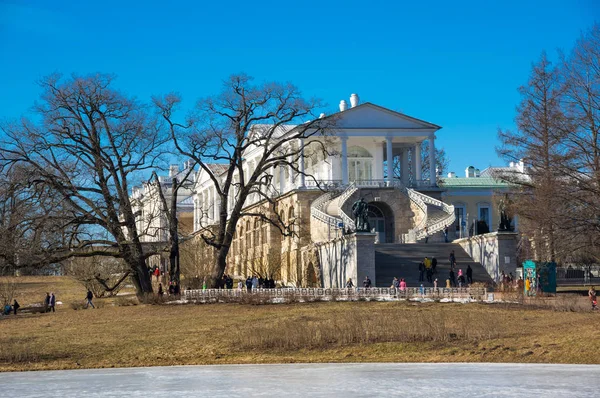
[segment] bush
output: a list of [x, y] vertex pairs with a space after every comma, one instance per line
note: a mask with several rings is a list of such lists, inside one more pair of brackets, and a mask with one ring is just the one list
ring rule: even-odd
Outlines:
[[139, 299], [135, 296], [118, 296], [113, 302], [115, 306], [121, 307], [130, 306], [135, 306], [139, 304]]

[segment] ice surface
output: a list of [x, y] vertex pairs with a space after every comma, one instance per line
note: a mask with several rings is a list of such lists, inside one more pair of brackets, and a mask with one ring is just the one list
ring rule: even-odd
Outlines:
[[210, 397], [273, 396], [280, 397], [381, 396], [441, 397], [592, 397], [600, 388], [600, 380], [597, 376], [600, 369], [599, 365], [492, 364], [460, 363], [426, 364], [406, 363], [402, 364], [379, 363], [375, 364], [305, 364], [193, 366], [26, 372], [0, 373], [0, 397], [187, 397], [205, 396]]

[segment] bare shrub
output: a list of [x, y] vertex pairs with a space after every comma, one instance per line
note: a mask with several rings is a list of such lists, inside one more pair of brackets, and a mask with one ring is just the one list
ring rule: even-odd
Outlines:
[[[123, 278], [124, 275], [127, 270], [127, 266], [121, 259], [110, 257], [94, 256], [90, 257], [74, 258], [67, 261], [65, 265], [66, 274], [71, 276], [81, 283], [85, 288], [91, 290], [94, 296], [98, 298], [106, 296], [116, 296], [117, 294], [125, 284]], [[106, 286], [111, 288], [109, 291]]]
[[316, 349], [353, 344], [363, 344], [387, 342], [446, 342], [458, 339], [474, 342], [480, 339], [496, 338], [500, 335], [495, 326], [494, 314], [467, 315], [459, 320], [448, 316], [446, 311], [433, 308], [427, 311], [411, 314], [410, 317], [384, 316], [380, 313], [374, 314], [366, 308], [353, 308], [328, 319], [321, 319], [298, 322], [292, 319], [276, 319], [272, 322], [261, 324], [252, 324], [238, 333], [237, 337], [243, 349], [272, 349], [279, 350]]
[[113, 301], [114, 305], [120, 307], [131, 306], [135, 306], [139, 304], [139, 299], [135, 296], [119, 296]]
[[7, 305], [12, 305], [16, 293], [17, 287], [17, 283], [16, 278], [12, 277], [4, 277], [0, 279], [0, 302], [3, 307]]

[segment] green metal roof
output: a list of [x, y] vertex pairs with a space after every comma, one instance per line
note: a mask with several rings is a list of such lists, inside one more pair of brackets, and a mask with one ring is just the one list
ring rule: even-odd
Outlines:
[[484, 177], [462, 178], [458, 178], [445, 178], [440, 180], [440, 185], [444, 187], [487, 187], [491, 188], [508, 187], [509, 185], [508, 183], [491, 177]]

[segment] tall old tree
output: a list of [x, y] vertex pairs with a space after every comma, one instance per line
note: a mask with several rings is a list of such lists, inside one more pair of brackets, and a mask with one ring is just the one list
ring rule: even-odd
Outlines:
[[563, 162], [558, 165], [560, 172], [570, 182], [571, 188], [568, 200], [571, 204], [569, 215], [571, 235], [578, 236], [573, 240], [572, 251], [584, 251], [586, 257], [592, 256], [600, 261], [600, 24], [595, 24], [590, 30], [581, 36], [570, 53], [562, 56], [561, 71], [563, 75], [563, 108], [568, 119], [565, 131], [565, 142], [569, 155], [569, 162]]
[[538, 63], [534, 64], [528, 83], [519, 89], [522, 99], [517, 109], [517, 131], [498, 131], [501, 145], [498, 149], [499, 155], [511, 161], [523, 159], [528, 167], [526, 175], [517, 172], [505, 173], [500, 177], [521, 188], [515, 194], [515, 206], [522, 221], [521, 230], [527, 229], [535, 244], [538, 259], [543, 260], [555, 259], [557, 252], [557, 231], [561, 226], [565, 212], [564, 202], [561, 198], [566, 189], [565, 182], [557, 166], [568, 161], [568, 154], [565, 147], [565, 126], [567, 121], [561, 106], [563, 91], [561, 77], [557, 68], [553, 67], [544, 53]]
[[40, 121], [26, 119], [2, 127], [3, 135], [0, 144], [0, 160], [3, 173], [21, 166], [31, 169], [36, 176], [32, 183], [50, 190], [60, 198], [68, 212], [62, 215], [60, 227], [70, 233], [63, 245], [47, 252], [48, 261], [59, 261], [76, 256], [115, 256], [123, 259], [139, 295], [150, 292], [152, 288], [145, 260], [151, 253], [143, 247], [130, 200], [130, 182], [140, 178], [141, 173], [155, 167], [159, 148], [165, 141], [161, 135], [162, 119], [149, 113], [145, 105], [111, 87], [113, 76], [97, 74], [83, 77], [75, 76], [64, 80], [58, 75], [53, 75], [40, 82], [43, 90], [41, 102], [35, 106]]
[[[309, 139], [316, 135], [325, 135], [334, 123], [334, 117], [319, 118], [313, 113], [320, 104], [317, 100], [305, 100], [294, 85], [273, 83], [253, 84], [252, 79], [244, 75], [237, 75], [229, 78], [224, 84], [224, 89], [219, 95], [200, 100], [194, 113], [182, 124], [173, 118], [181, 99], [174, 93], [154, 100], [171, 128], [171, 139], [180, 153], [196, 162], [200, 170], [209, 176], [216, 190], [217, 200], [213, 205], [218, 207], [218, 219], [216, 225], [201, 230], [202, 239], [217, 252], [210, 279], [213, 286], [222, 277], [238, 221], [244, 217], [256, 217], [277, 227], [285, 235], [293, 234], [293, 229], [280, 218], [277, 211], [247, 211], [245, 205], [250, 195], [255, 195], [275, 209], [273, 194], [278, 188], [273, 185], [273, 174], [283, 168], [291, 173], [303, 174], [298, 164], [306, 151], [321, 151], [328, 153], [322, 141]], [[251, 151], [259, 151], [258, 161], [249, 169], [245, 168], [244, 157]], [[310, 175], [304, 174], [305, 178], [310, 179]], [[222, 166], [215, 169], [214, 164]]]

